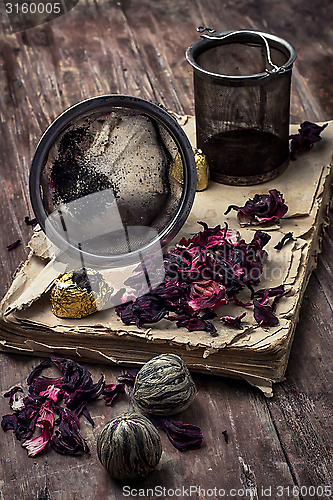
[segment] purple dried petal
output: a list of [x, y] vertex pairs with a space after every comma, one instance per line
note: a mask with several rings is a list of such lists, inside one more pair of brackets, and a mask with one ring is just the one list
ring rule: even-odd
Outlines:
[[37, 437], [24, 442], [22, 446], [26, 448], [28, 453], [28, 457], [33, 457], [44, 449], [48, 443], [51, 437], [53, 432], [54, 420], [54, 415], [50, 407], [50, 401], [47, 401], [41, 406], [36, 423], [36, 427], [38, 427], [42, 429], [41, 435]]
[[131, 369], [126, 373], [119, 376], [118, 375], [118, 380], [119, 382], [131, 385], [133, 385], [135, 381], [136, 376], [139, 370], [140, 369]]
[[51, 445], [54, 450], [61, 454], [71, 455], [75, 455], [81, 452], [89, 452], [89, 448], [86, 442], [79, 432], [79, 420], [76, 414], [70, 410], [63, 408], [59, 408], [60, 416], [56, 423], [59, 425], [59, 429], [56, 430], [54, 435], [51, 440]]
[[322, 126], [316, 124], [308, 121], [304, 121], [300, 126], [299, 133], [290, 135], [288, 139], [291, 139], [291, 150], [290, 157], [292, 160], [296, 160], [296, 154], [297, 154], [303, 151], [310, 150], [316, 142], [318, 142], [322, 139], [319, 134], [327, 127], [328, 123], [327, 123]]
[[263, 327], [270, 327], [279, 325], [279, 319], [274, 315], [272, 307], [271, 305], [261, 303], [256, 299], [253, 300], [254, 310], [254, 317], [258, 324]]
[[9, 391], [4, 394], [4, 397], [9, 397], [9, 404], [12, 410], [15, 411], [22, 409], [24, 406], [24, 399], [22, 395], [17, 395], [17, 391], [23, 393], [22, 387], [16, 386]]
[[258, 225], [259, 223], [256, 219], [254, 214], [252, 214], [244, 213], [241, 208], [239, 208], [237, 214], [237, 220], [241, 227], [243, 227], [251, 225]]
[[282, 194], [277, 189], [271, 189], [268, 194], [255, 195], [253, 199], [248, 200], [242, 208], [234, 205], [229, 206], [226, 212], [227, 213], [232, 209], [237, 210], [237, 218], [240, 225], [243, 226], [268, 222], [279, 219], [284, 216], [288, 209], [284, 202]]
[[74, 410], [78, 408], [82, 403], [88, 404], [92, 402], [98, 398], [102, 393], [104, 388], [105, 382], [105, 378], [103, 374], [100, 379], [96, 384], [92, 384], [87, 387], [82, 386], [82, 388], [78, 388], [73, 393], [69, 393], [65, 396], [65, 400], [66, 404], [69, 409]]
[[36, 421], [39, 415], [42, 404], [41, 402], [30, 397], [23, 398], [23, 405], [20, 409], [16, 411], [14, 415], [6, 415], [3, 419], [3, 430], [13, 429], [15, 435], [18, 440], [27, 439], [33, 434], [35, 427]]
[[274, 247], [277, 251], [280, 251], [283, 247], [287, 241], [293, 238], [293, 233], [291, 232], [287, 232], [282, 238]]
[[229, 205], [225, 212], [224, 211], [224, 215], [228, 215], [232, 209], [233, 210], [237, 211], [241, 208], [239, 206], [235, 205]]
[[164, 317], [167, 313], [167, 309], [165, 308], [164, 301], [158, 296], [150, 294], [146, 294], [129, 303], [120, 305], [116, 307], [116, 312], [121, 318], [125, 325], [136, 324], [138, 328], [145, 324], [155, 323]]
[[[173, 250], [163, 254], [165, 269], [165, 278], [151, 293], [144, 295], [129, 303], [117, 306], [116, 310], [125, 324], [135, 324], [139, 327], [144, 324], [157, 321], [163, 317], [176, 322], [178, 327], [185, 327], [190, 331], [208, 331], [213, 337], [218, 335], [214, 324], [208, 320], [207, 311], [213, 312], [246, 286], [254, 293], [252, 285], [258, 285], [263, 268], [263, 261], [268, 254], [263, 248], [270, 239], [270, 235], [258, 230], [249, 244], [239, 237], [238, 231], [230, 230], [227, 225], [222, 231], [220, 225], [210, 229], [205, 223], [201, 223], [205, 229], [189, 239], [182, 238]], [[266, 195], [271, 207], [280, 204], [280, 193], [276, 190], [271, 190], [270, 194]], [[138, 288], [136, 281], [141, 271], [137, 270], [134, 274], [131, 286]], [[177, 316], [166, 315], [174, 312]], [[203, 315], [199, 316], [202, 311]]]
[[154, 421], [160, 426], [161, 426], [166, 433], [170, 441], [178, 450], [182, 451], [198, 449], [201, 447], [203, 441], [203, 437], [201, 429], [197, 426], [192, 424], [188, 424], [181, 421], [176, 421], [172, 419], [167, 419], [154, 416]]
[[17, 430], [18, 426], [18, 420], [16, 415], [14, 414], [10, 415], [5, 415], [2, 417], [1, 426], [4, 432], [6, 432], [9, 430], [13, 430], [14, 432]]
[[35, 377], [45, 368], [50, 366], [51, 364], [51, 360], [47, 358], [48, 359], [43, 360], [38, 366], [36, 366], [30, 374], [27, 380], [27, 384], [30, 385], [31, 385]]
[[38, 222], [36, 218], [30, 219], [29, 216], [26, 216], [24, 220], [26, 224], [30, 226], [34, 226], [38, 224]]
[[4, 395], [5, 398], [9, 398], [9, 402], [10, 406], [12, 404], [14, 395], [19, 391], [19, 392], [23, 392], [23, 389], [19, 386], [15, 386], [4, 394]]
[[228, 298], [225, 286], [212, 280], [205, 281], [200, 281], [194, 282], [191, 286], [190, 296], [192, 300], [188, 301], [188, 306], [194, 311], [198, 311], [206, 308], [210, 308], [214, 312], [220, 305], [228, 303]]
[[41, 392], [46, 391], [47, 391], [48, 387], [53, 386], [61, 390], [63, 387], [64, 383], [63, 378], [52, 378], [41, 376], [43, 377], [38, 377], [34, 379], [33, 380], [30, 385], [29, 389], [31, 394], [34, 395], [34, 394], [41, 395]]
[[[90, 400], [89, 392], [92, 397], [98, 390], [102, 391], [101, 385], [102, 387], [104, 380], [103, 374], [98, 384], [94, 384], [90, 373], [87, 368], [77, 363], [70, 359], [64, 358], [55, 354], [51, 354], [51, 360], [60, 370], [63, 374], [63, 389], [66, 394], [66, 399], [70, 401], [77, 398], [79, 393], [83, 393], [86, 392], [87, 396], [86, 402], [92, 401]], [[77, 392], [76, 396], [72, 395]]]
[[78, 416], [82, 413], [94, 427], [94, 423], [86, 406], [98, 398], [102, 393], [105, 383], [105, 378], [103, 374], [98, 382], [94, 384], [90, 373], [87, 368], [71, 360], [55, 354], [51, 354], [51, 360], [60, 370], [63, 374], [63, 384], [62, 389], [66, 406], [70, 409], [76, 412]]
[[49, 385], [45, 391], [41, 391], [39, 395], [39, 396], [44, 397], [51, 400], [55, 402], [57, 402], [61, 395], [61, 389], [57, 387], [54, 386], [56, 385]]
[[21, 240], [19, 239], [7, 246], [7, 250], [10, 251], [14, 249], [21, 244]]
[[173, 317], [169, 316], [168, 319], [176, 322], [177, 327], [183, 327], [187, 328], [190, 332], [193, 331], [208, 331], [213, 337], [218, 336], [218, 334], [214, 324], [209, 321], [203, 319], [198, 317], [185, 317], [181, 318]]
[[218, 316], [217, 315], [216, 313], [208, 309], [207, 309], [201, 317], [201, 319], [205, 320], [209, 320], [213, 319]]
[[224, 322], [232, 325], [239, 329], [243, 329], [243, 327], [241, 324], [241, 319], [246, 316], [246, 312], [245, 312], [241, 315], [236, 317], [226, 316], [221, 317], [220, 319]]
[[281, 298], [285, 296], [289, 296], [294, 295], [294, 291], [293, 289], [289, 289], [289, 290], [279, 293], [281, 294], [276, 295], [274, 299], [272, 304], [272, 308], [273, 312], [275, 311], [278, 303], [281, 299]]
[[254, 295], [257, 297], [264, 297], [267, 293], [268, 291], [268, 296], [271, 297], [279, 295], [285, 291], [284, 289], [284, 285], [283, 284], [276, 287], [269, 288], [265, 289], [261, 289], [254, 292]]
[[121, 393], [125, 393], [125, 386], [124, 382], [119, 384], [106, 384], [104, 388], [102, 393], [105, 401], [106, 406], [112, 406], [112, 404], [116, 397], [120, 395]]

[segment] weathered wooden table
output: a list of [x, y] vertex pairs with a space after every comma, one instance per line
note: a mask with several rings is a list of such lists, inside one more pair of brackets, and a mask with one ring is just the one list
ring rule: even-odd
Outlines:
[[[12, 35], [2, 3], [0, 8], [2, 29], [0, 44], [0, 190], [1, 264], [0, 269], [1, 297], [6, 293], [16, 268], [29, 252], [25, 246], [33, 231], [24, 221], [26, 215], [33, 216], [29, 201], [28, 180], [30, 160], [41, 134], [54, 118], [71, 105], [86, 98], [106, 93], [119, 93], [135, 95], [160, 103], [181, 115], [194, 113], [191, 69], [184, 57], [185, 49], [197, 38], [196, 27], [202, 25], [218, 29], [251, 28], [275, 33], [290, 40], [298, 49], [298, 58], [293, 73], [291, 122], [322, 121], [333, 118], [333, 31], [333, 4], [327, 0], [314, 4], [309, 0], [256, 1], [146, 0], [82, 0], [72, 11], [50, 23]], [[164, 449], [161, 464], [153, 474], [130, 490], [110, 478], [99, 462], [96, 453], [96, 438], [102, 426], [119, 412], [132, 408], [131, 398], [124, 398], [114, 407], [105, 407], [102, 399], [90, 407], [96, 425], [94, 429], [82, 418], [82, 434], [87, 438], [91, 452], [81, 457], [60, 456], [50, 449], [30, 459], [10, 432], [0, 433], [0, 500], [42, 500], [107, 499], [139, 496], [150, 498], [220, 498], [224, 497], [247, 498], [333, 498], [333, 421], [332, 370], [333, 346], [331, 329], [333, 300], [332, 273], [333, 227], [328, 227], [317, 269], [312, 276], [306, 292], [285, 381], [274, 387], [274, 398], [268, 399], [244, 382], [206, 376], [193, 375], [199, 391], [197, 401], [181, 417], [202, 427], [205, 445], [199, 450], [181, 453], [172, 447], [165, 434], [161, 435]], [[24, 385], [29, 372], [41, 361], [37, 358], [1, 353], [0, 358], [0, 414], [8, 414], [8, 402], [2, 396], [12, 385]], [[115, 382], [120, 370], [109, 366], [88, 365], [95, 381], [103, 371], [108, 382]], [[10, 252], [6, 247], [19, 238], [22, 244]], [[227, 443], [222, 433], [226, 429], [229, 438]]]

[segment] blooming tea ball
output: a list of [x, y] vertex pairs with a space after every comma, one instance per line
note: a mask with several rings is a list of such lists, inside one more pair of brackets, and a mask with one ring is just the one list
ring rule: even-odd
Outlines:
[[159, 462], [162, 452], [162, 447], [160, 438], [157, 430], [153, 424], [144, 416], [135, 412], [127, 412], [115, 418], [106, 424], [99, 435], [97, 442], [97, 451], [99, 459], [110, 475], [115, 479], [132, 481], [148, 475], [156, 466]]
[[167, 416], [176, 414], [186, 409], [192, 402], [197, 392], [197, 390], [189, 371], [182, 359], [178, 356], [173, 354], [162, 354], [148, 361], [140, 370], [135, 378], [134, 391], [134, 397], [139, 408], [148, 413]]

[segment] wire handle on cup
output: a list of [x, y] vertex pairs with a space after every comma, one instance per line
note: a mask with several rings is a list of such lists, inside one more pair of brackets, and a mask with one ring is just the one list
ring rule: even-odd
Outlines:
[[[265, 71], [270, 74], [273, 73], [281, 73], [285, 72], [285, 67], [280, 67], [276, 65], [272, 62], [271, 57], [269, 45], [267, 40], [264, 35], [256, 31], [246, 30], [247, 33], [258, 36], [264, 41], [265, 46], [267, 55], [267, 59], [269, 63], [273, 69], [270, 70], [266, 68]], [[201, 36], [203, 38], [207, 38], [213, 40], [222, 40], [234, 35], [241, 34], [245, 31], [234, 31], [222, 36], [220, 35], [212, 36], [216, 31], [216, 30], [206, 27], [201, 26], [197, 28], [197, 32], [202, 33]], [[208, 32], [208, 35], [203, 33]]]

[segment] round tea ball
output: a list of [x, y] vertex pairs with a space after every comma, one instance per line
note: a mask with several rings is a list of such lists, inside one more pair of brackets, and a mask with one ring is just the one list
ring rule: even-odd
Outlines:
[[156, 415], [174, 415], [186, 409], [192, 402], [197, 392], [197, 390], [189, 371], [182, 359], [178, 356], [173, 354], [162, 354], [148, 361], [140, 370], [135, 378], [134, 391], [134, 397], [139, 408], [148, 413]]
[[99, 459], [110, 475], [115, 479], [132, 481], [147, 476], [155, 468], [159, 461], [162, 453], [162, 447], [160, 438], [157, 430], [153, 424], [144, 416], [135, 412], [127, 412], [115, 418], [106, 424], [100, 433], [97, 442], [97, 451]]

